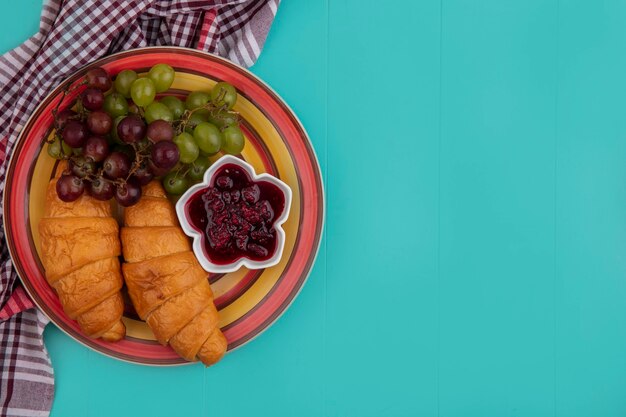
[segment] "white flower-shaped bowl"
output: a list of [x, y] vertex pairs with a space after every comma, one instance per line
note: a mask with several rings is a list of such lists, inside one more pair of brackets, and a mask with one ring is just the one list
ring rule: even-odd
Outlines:
[[[285, 244], [285, 234], [282, 224], [288, 219], [292, 198], [292, 191], [288, 185], [270, 174], [257, 174], [252, 166], [239, 158], [227, 154], [214, 163], [204, 174], [203, 181], [191, 187], [181, 196], [176, 205], [176, 213], [184, 233], [193, 239], [192, 245], [195, 256], [206, 271], [213, 273], [226, 273], [235, 271], [244, 266], [250, 269], [263, 269], [276, 265], [281, 259]], [[245, 171], [253, 181], [264, 181], [274, 184], [284, 195], [285, 206], [281, 215], [274, 220], [273, 227], [276, 233], [276, 248], [272, 257], [263, 261], [256, 261], [243, 256], [230, 264], [215, 264], [209, 258], [204, 248], [203, 242], [205, 238], [202, 232], [193, 227], [187, 217], [186, 208], [189, 199], [202, 189], [209, 188], [213, 182], [214, 175], [223, 166], [228, 164], [237, 165]]]

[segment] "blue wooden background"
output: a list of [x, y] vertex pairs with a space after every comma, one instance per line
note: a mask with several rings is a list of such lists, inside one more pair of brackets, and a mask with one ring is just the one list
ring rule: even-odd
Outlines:
[[[160, 369], [124, 364], [87, 350], [50, 326], [45, 335], [56, 373], [57, 390], [52, 416], [335, 416], [339, 417], [454, 416], [625, 416], [626, 404], [626, 0], [283, 0], [260, 61], [251, 69], [270, 84], [291, 104], [308, 130], [321, 163], [326, 183], [328, 216], [322, 249], [311, 277], [293, 306], [269, 331], [210, 370], [197, 366]], [[0, 52], [15, 47], [37, 29], [41, 0], [0, 1]]]

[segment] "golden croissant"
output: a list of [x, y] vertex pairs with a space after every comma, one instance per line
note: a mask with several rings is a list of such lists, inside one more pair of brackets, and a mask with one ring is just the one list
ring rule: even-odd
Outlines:
[[144, 187], [142, 199], [136, 204], [125, 209], [121, 238], [125, 262], [122, 267], [124, 277], [132, 303], [141, 319], [145, 320], [159, 342], [164, 345], [169, 344], [179, 355], [187, 360], [199, 360], [208, 366], [218, 361], [226, 352], [227, 342], [218, 325], [218, 316], [207, 274], [196, 260], [187, 237], [179, 226], [174, 209], [159, 182], [153, 181]]
[[51, 180], [48, 186], [43, 217], [38, 224], [41, 244], [41, 260], [43, 264], [47, 281], [56, 291], [65, 312], [71, 318], [77, 320], [83, 332], [93, 338], [101, 338], [106, 341], [118, 341], [124, 337], [126, 329], [121, 319], [124, 305], [120, 290], [123, 284], [118, 256], [121, 254], [118, 223], [112, 216], [112, 208], [110, 202], [99, 201], [87, 195], [83, 195], [73, 202], [64, 202], [57, 197], [56, 186], [58, 178], [65, 168], [65, 164], [61, 164], [57, 170], [57, 177]]

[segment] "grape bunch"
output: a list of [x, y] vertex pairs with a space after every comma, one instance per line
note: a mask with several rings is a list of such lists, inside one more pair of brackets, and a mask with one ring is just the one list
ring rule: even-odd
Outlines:
[[239, 115], [232, 110], [237, 100], [237, 92], [233, 86], [225, 82], [219, 82], [209, 91], [193, 91], [184, 100], [174, 95], [163, 95], [170, 89], [175, 77], [175, 70], [167, 64], [156, 64], [144, 77], [129, 69], [119, 72], [113, 80], [105, 70], [99, 67], [89, 70], [77, 88], [84, 88], [74, 103], [63, 110], [59, 109], [68, 89], [53, 112], [55, 133], [47, 148], [49, 156], [68, 161], [68, 167], [58, 180], [56, 190], [60, 199], [67, 202], [73, 201], [86, 193], [99, 200], [115, 199], [122, 206], [131, 206], [141, 199], [141, 187], [156, 177], [161, 178], [165, 191], [172, 195], [180, 195], [194, 183], [201, 181], [210, 164], [208, 157], [218, 153], [239, 154], [244, 149], [245, 139], [239, 125]]

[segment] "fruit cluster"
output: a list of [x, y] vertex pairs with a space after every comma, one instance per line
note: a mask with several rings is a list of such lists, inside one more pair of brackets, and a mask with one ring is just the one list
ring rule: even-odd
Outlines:
[[56, 188], [59, 198], [67, 202], [76, 200], [85, 192], [99, 200], [115, 199], [121, 206], [131, 206], [141, 198], [141, 186], [160, 176], [167, 192], [172, 195], [182, 194], [192, 183], [200, 181], [210, 164], [208, 156], [219, 153], [240, 154], [245, 144], [244, 136], [239, 127], [239, 116], [232, 109], [238, 99], [234, 86], [224, 82], [218, 82], [210, 92], [200, 91], [191, 92], [184, 101], [173, 95], [162, 95], [170, 89], [175, 77], [175, 70], [167, 64], [157, 64], [144, 76], [140, 77], [134, 70], [122, 70], [113, 81], [105, 70], [99, 67], [89, 70], [77, 88], [84, 88], [76, 102], [60, 111], [61, 100], [54, 111], [54, 138], [48, 142], [48, 154], [54, 158], [68, 160], [68, 170], [59, 178]]

